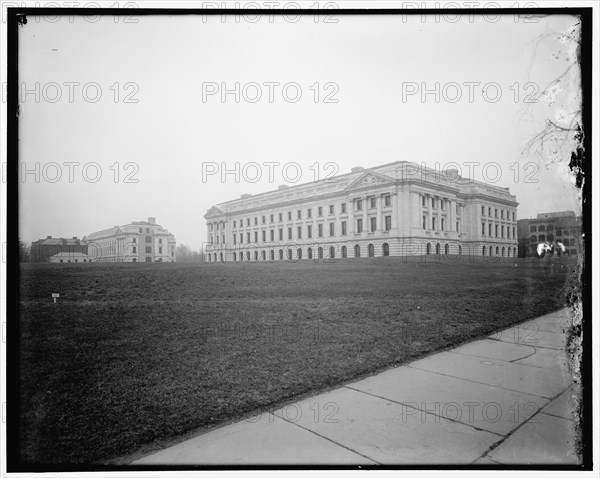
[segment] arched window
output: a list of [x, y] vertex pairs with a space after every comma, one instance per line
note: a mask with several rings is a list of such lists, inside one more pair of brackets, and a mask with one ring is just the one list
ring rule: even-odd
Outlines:
[[448, 255], [449, 251], [449, 246], [450, 245], [446, 244], [445, 243], [444, 250], [445, 255]]
[[374, 257], [374, 248], [373, 244], [369, 244], [368, 247], [368, 256], [370, 257]]
[[264, 251], [261, 251], [261, 258], [264, 262], [266, 259], [266, 251], [262, 250]]
[[324, 248], [320, 247], [318, 249], [318, 257], [319, 259], [323, 259], [323, 249]]
[[517, 247], [513, 247], [513, 257], [517, 257]]
[[533, 226], [530, 226], [530, 232], [537, 232], [537, 227], [535, 225], [531, 225]]
[[312, 259], [313, 257], [313, 252], [312, 248], [308, 248], [307, 252], [308, 256], [308, 259]]
[[501, 253], [502, 257], [505, 257], [505, 247], [502, 247]]
[[303, 249], [299, 248], [297, 250], [297, 259], [300, 260], [302, 259], [302, 250]]
[[496, 246], [496, 252], [495, 250], [496, 256], [498, 256], [500, 252], [499, 250], [499, 246]]
[[382, 248], [383, 256], [389, 256], [389, 244], [387, 243], [383, 243]]
[[361, 245], [357, 244], [354, 247], [354, 254], [355, 258], [360, 258], [361, 256], [360, 250], [360, 246]]
[[511, 249], [509, 246], [507, 249], [507, 257], [510, 258], [511, 256]]
[[440, 254], [440, 244], [438, 243], [436, 243], [435, 250], [435, 254], [438, 255]]
[[223, 262], [224, 261], [223, 257], [223, 253], [221, 251], [220, 256], [220, 262]]
[[273, 261], [274, 261], [275, 257], [274, 256], [274, 250], [271, 250], [270, 253], [270, 260]]
[[539, 225], [538, 228], [538, 232], [545, 232], [546, 228], [545, 229], [545, 225]]
[[288, 249], [288, 254], [287, 252], [288, 260], [292, 260], [292, 249]]
[[341, 250], [342, 258], [347, 258], [347, 248], [344, 244], [344, 246], [342, 246]]
[[538, 237], [539, 242], [544, 242], [546, 241], [546, 237], [545, 234], [540, 234]]
[[530, 238], [530, 242], [533, 243], [537, 243], [538, 240], [536, 235], [531, 235]]
[[246, 256], [247, 260], [250, 261], [251, 259], [251, 255], [250, 251], [247, 251]]
[[485, 256], [486, 254], [486, 246], [483, 246], [482, 249], [482, 256]]
[[255, 250], [254, 253], [254, 260], [257, 261], [258, 261], [258, 251]]
[[334, 257], [335, 259], [335, 247], [331, 246], [329, 249], [329, 257], [333, 259]]
[[243, 256], [243, 252], [240, 252], [240, 258], [239, 256], [240, 261], [243, 261], [244, 260]]
[[208, 262], [211, 262], [212, 258], [211, 260], [211, 254], [209, 253], [207, 257], [208, 257]]
[[237, 258], [236, 254], [237, 253], [233, 252], [233, 261], [236, 262]]
[[431, 244], [429, 243], [427, 243], [426, 248], [426, 253], [427, 255], [431, 254]]
[[487, 255], [492, 256], [493, 251], [493, 247], [491, 246], [489, 246], [489, 254]]
[[283, 260], [284, 258], [284, 254], [283, 249], [280, 249], [279, 252], [279, 260]]

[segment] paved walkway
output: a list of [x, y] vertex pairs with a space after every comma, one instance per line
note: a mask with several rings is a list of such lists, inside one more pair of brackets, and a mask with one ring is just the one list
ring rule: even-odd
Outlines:
[[565, 309], [503, 331], [485, 339], [434, 355], [295, 403], [279, 410], [219, 428], [135, 461], [133, 465], [178, 464], [328, 464], [332, 465], [355, 464], [575, 464], [573, 402], [576, 391], [567, 367], [565, 344], [569, 312]]

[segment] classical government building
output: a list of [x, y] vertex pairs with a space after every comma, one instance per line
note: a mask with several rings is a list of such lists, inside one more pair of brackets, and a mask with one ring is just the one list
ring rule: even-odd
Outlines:
[[559, 242], [565, 247], [565, 254], [573, 255], [577, 255], [583, 246], [582, 241], [582, 217], [577, 215], [572, 211], [559, 211], [561, 212], [538, 213], [536, 218], [519, 220], [517, 225], [518, 241], [518, 251], [519, 257], [532, 257], [536, 256], [537, 247], [539, 243], [547, 243], [553, 245], [558, 252], [557, 246]]
[[442, 172], [411, 162], [401, 161], [366, 169], [357, 166], [349, 173], [322, 181], [293, 186], [281, 186], [275, 191], [254, 195], [244, 195], [238, 199], [215, 205], [205, 214], [208, 232], [204, 259], [211, 262], [269, 261], [422, 255], [456, 255], [517, 257], [517, 201], [508, 189], [461, 177], [456, 169]]
[[94, 262], [176, 262], [175, 254], [176, 242], [174, 235], [157, 223], [155, 217], [151, 217], [146, 221], [136, 221], [123, 226], [116, 226], [86, 235], [83, 240], [87, 247], [88, 257]]

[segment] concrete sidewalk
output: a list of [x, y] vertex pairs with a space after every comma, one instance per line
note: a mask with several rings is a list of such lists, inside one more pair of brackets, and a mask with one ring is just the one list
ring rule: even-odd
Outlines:
[[229, 465], [261, 464], [398, 465], [446, 464], [578, 464], [574, 449], [575, 435], [573, 414], [576, 391], [568, 369], [565, 349], [566, 331], [570, 321], [569, 311], [564, 309], [500, 332], [488, 338], [428, 357], [287, 406], [279, 410], [214, 430], [134, 461], [132, 465], [183, 464]]

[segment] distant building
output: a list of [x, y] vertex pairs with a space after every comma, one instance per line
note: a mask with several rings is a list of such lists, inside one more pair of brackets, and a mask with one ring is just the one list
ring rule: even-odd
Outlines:
[[367, 169], [355, 166], [351, 172], [322, 181], [288, 187], [282, 185], [278, 190], [255, 195], [244, 194], [241, 198], [214, 205], [205, 215], [207, 230], [206, 260], [213, 262], [267, 261], [419, 255], [455, 255], [515, 257], [517, 252], [516, 218], [518, 202], [508, 189], [462, 177], [455, 168], [445, 173], [410, 162], [401, 161]]
[[49, 258], [49, 262], [54, 263], [83, 263], [92, 262], [88, 255], [80, 252], [61, 252], [54, 255]]
[[577, 216], [574, 211], [561, 211], [561, 212], [539, 213], [535, 219], [522, 219], [517, 221], [518, 247], [518, 251], [519, 257], [531, 257], [536, 255], [537, 244], [546, 242], [555, 246], [556, 251], [556, 242], [561, 242], [565, 247], [565, 253], [573, 255], [578, 254], [582, 249], [582, 218]]
[[48, 262], [51, 257], [59, 253], [80, 253], [87, 254], [87, 246], [80, 240], [76, 236], [70, 239], [62, 238], [54, 238], [48, 235], [46, 239], [41, 239], [32, 243], [29, 256], [29, 262]]
[[175, 236], [156, 222], [155, 217], [151, 217], [146, 221], [136, 221], [123, 226], [115, 226], [111, 228], [91, 233], [85, 236], [83, 240], [88, 246], [88, 256], [94, 262], [176, 262], [175, 252], [176, 244]]

